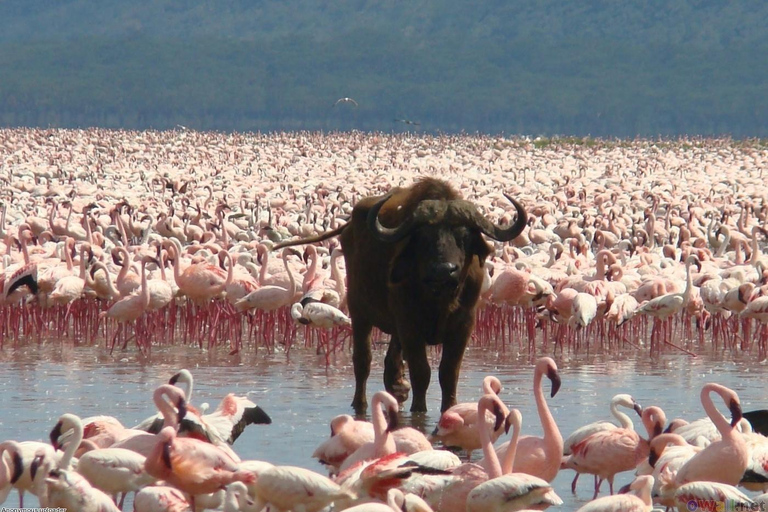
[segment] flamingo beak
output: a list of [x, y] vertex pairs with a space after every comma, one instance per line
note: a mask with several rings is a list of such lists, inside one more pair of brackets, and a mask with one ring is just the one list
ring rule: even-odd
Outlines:
[[181, 373], [176, 373], [169, 379], [168, 383], [171, 385], [175, 385], [178, 380], [180, 377]]
[[633, 406], [633, 408], [638, 415], [642, 417], [643, 408], [642, 407], [639, 403], [635, 402]]
[[494, 432], [499, 430], [505, 422], [506, 418], [503, 412], [498, 404], [494, 404], [494, 413], [495, 417]]
[[12, 459], [13, 459], [13, 473], [10, 480], [10, 484], [14, 484], [21, 478], [24, 469], [23, 464], [22, 458], [18, 452], [14, 452]]
[[163, 444], [162, 453], [162, 460], [165, 465], [168, 469], [172, 469], [171, 456], [171, 442], [167, 442]]
[[38, 470], [43, 463], [45, 458], [45, 455], [36, 455], [30, 464], [30, 475], [32, 480], [34, 481], [36, 475]]
[[272, 419], [261, 407], [257, 406], [251, 408], [247, 408], [244, 413], [244, 417], [249, 424], [272, 424]]
[[732, 415], [731, 427], [735, 427], [743, 417], [742, 410], [740, 404], [736, 399], [732, 399], [729, 405], [730, 410]]
[[180, 422], [185, 418], [187, 412], [187, 408], [185, 400], [181, 399], [180, 399], [178, 405], [177, 403], [178, 417], [177, 421]]
[[399, 421], [399, 414], [398, 409], [392, 408], [387, 410], [388, 416], [388, 425], [386, 431], [391, 432], [397, 429]]
[[656, 451], [652, 449], [649, 454], [649, 456], [648, 461], [651, 467], [655, 467], [655, 465], [659, 458], [659, 456], [656, 452]]
[[55, 450], [61, 449], [61, 445], [59, 441], [62, 433], [61, 428], [62, 430], [62, 423], [60, 420], [51, 431], [49, 437], [51, 443]]
[[508, 434], [510, 429], [512, 425], [512, 413], [510, 413], [506, 418], [504, 424], [505, 434]]
[[552, 387], [551, 390], [551, 397], [554, 397], [557, 393], [561, 386], [561, 379], [556, 369], [549, 369], [547, 375], [548, 378], [551, 382]]

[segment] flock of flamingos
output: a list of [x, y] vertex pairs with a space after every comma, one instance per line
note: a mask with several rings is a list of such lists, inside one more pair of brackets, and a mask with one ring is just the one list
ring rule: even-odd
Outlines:
[[[505, 192], [524, 204], [531, 220], [520, 238], [497, 247], [486, 263], [487, 281], [473, 339], [476, 345], [547, 351], [637, 349], [656, 351], [740, 350], [765, 359], [768, 348], [768, 256], [762, 255], [768, 210], [764, 171], [768, 163], [768, 148], [757, 141], [686, 139], [671, 141], [553, 141], [474, 136], [427, 136], [343, 133], [218, 134], [189, 131], [151, 132], [0, 129], [0, 246], [4, 269], [0, 282], [0, 339], [4, 344], [65, 339], [84, 344], [103, 339], [110, 350], [135, 344], [145, 354], [156, 344], [176, 343], [241, 350], [247, 342], [288, 351], [296, 338], [328, 357], [343, 347], [350, 330], [345, 310], [344, 262], [337, 241], [274, 253], [270, 248], [278, 241], [317, 234], [343, 223], [357, 200], [430, 175], [448, 180], [491, 219], [512, 220]], [[768, 445], [742, 416], [738, 398], [731, 389], [709, 383], [700, 391], [705, 420], [669, 422], [659, 407], [642, 408], [628, 395], [617, 395], [610, 408], [620, 425], [604, 421], [586, 426], [564, 441], [547, 406], [541, 378], [550, 377], [554, 396], [559, 386], [554, 360], [541, 357], [534, 368], [534, 392], [544, 437], [520, 436], [520, 413], [501, 402], [499, 380], [487, 378], [477, 403], [458, 405], [443, 414], [432, 437], [396, 425], [398, 403], [384, 391], [373, 395], [371, 424], [343, 415], [331, 420], [331, 436], [314, 454], [329, 467], [330, 478], [307, 470], [239, 459], [230, 446], [256, 405], [231, 395], [209, 416], [191, 406], [191, 376], [185, 392], [170, 384], [159, 387], [154, 398], [163, 420], [156, 432], [125, 428], [115, 418], [63, 416], [51, 435], [52, 444], [0, 443], [0, 499], [13, 487], [35, 493], [43, 505], [88, 511], [117, 509], [113, 497], [135, 491], [134, 510], [261, 510], [454, 511], [540, 510], [563, 503], [549, 484], [562, 469], [595, 475], [595, 499], [580, 510], [652, 510], [652, 503], [686, 510], [728, 500], [746, 507], [766, 506], [765, 497], [748, 498], [735, 485], [768, 492]], [[626, 493], [613, 495], [613, 475], [634, 469], [638, 475]], [[462, 455], [481, 449], [484, 457], [473, 463], [432, 447], [436, 441], [463, 449]], [[620, 405], [637, 411], [647, 433], [638, 433]], [[719, 395], [733, 419], [720, 415], [710, 395]], [[511, 440], [494, 451], [493, 443], [507, 431]], [[604, 479], [612, 496], [597, 498]]]

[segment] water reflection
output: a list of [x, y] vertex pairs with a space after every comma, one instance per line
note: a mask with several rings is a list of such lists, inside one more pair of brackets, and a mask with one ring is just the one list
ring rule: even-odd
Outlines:
[[[285, 354], [243, 351], [233, 356], [225, 350], [202, 350], [186, 347], [158, 347], [147, 358], [131, 351], [111, 355], [101, 347], [75, 347], [52, 343], [0, 351], [0, 399], [5, 406], [0, 421], [0, 440], [44, 440], [61, 413], [72, 412], [84, 417], [100, 414], [114, 415], [129, 427], [153, 414], [152, 390], [181, 368], [190, 368], [195, 378], [194, 404], [210, 403], [213, 408], [229, 392], [246, 395], [265, 409], [274, 420], [271, 426], [250, 426], [235, 444], [236, 451], [245, 459], [252, 458], [322, 470], [310, 456], [315, 447], [328, 435], [328, 421], [337, 414], [351, 413], [350, 403], [355, 390], [350, 353], [335, 354], [331, 368], [312, 350], [293, 350], [289, 359]], [[699, 402], [699, 390], [705, 382], [717, 381], [738, 391], [745, 410], [767, 407], [766, 366], [740, 354], [707, 353], [695, 358], [676, 353], [649, 358], [646, 353], [582, 354], [562, 354], [555, 358], [561, 370], [563, 388], [548, 403], [564, 437], [579, 426], [598, 419], [609, 419], [608, 407], [611, 397], [618, 392], [630, 392], [641, 404], [662, 406], [669, 417], [699, 418], [704, 415]], [[523, 413], [523, 434], [542, 435], [531, 390], [534, 358], [525, 353], [474, 348], [467, 351], [459, 386], [460, 401], [477, 400], [483, 376], [494, 373], [503, 382], [503, 400]], [[414, 415], [403, 411], [403, 423], [427, 432], [432, 430], [439, 416], [440, 393], [435, 370], [428, 396], [429, 413]], [[562, 472], [555, 481], [555, 489], [565, 501], [564, 510], [573, 510], [588, 499], [591, 479], [582, 479], [576, 498], [569, 491], [572, 472]], [[381, 388], [384, 350], [376, 351], [369, 384], [369, 395]], [[632, 479], [629, 473], [617, 476], [617, 488]], [[6, 503], [15, 504], [18, 495], [12, 494]], [[434, 369], [440, 354], [432, 354]]]

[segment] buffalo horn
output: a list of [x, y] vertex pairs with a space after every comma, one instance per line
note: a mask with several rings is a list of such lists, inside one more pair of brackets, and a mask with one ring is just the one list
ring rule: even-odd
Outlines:
[[505, 193], [505, 197], [513, 204], [517, 212], [517, 218], [515, 222], [508, 226], [503, 228], [490, 222], [489, 220], [476, 211], [475, 222], [479, 230], [487, 236], [501, 242], [509, 241], [519, 236], [527, 225], [527, 215], [523, 206], [514, 199]]
[[368, 212], [367, 223], [369, 228], [379, 240], [388, 243], [394, 243], [399, 241], [409, 234], [416, 220], [417, 215], [413, 214], [403, 221], [400, 225], [393, 228], [389, 228], [382, 226], [378, 218], [379, 211], [386, 201], [392, 196], [393, 192], [389, 192], [375, 203]]

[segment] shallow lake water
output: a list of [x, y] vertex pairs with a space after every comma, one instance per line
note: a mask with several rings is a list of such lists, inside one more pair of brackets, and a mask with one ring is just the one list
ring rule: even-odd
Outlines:
[[[213, 409], [228, 392], [245, 395], [264, 408], [273, 419], [273, 424], [249, 426], [233, 447], [243, 459], [263, 459], [275, 464], [300, 466], [323, 472], [322, 466], [310, 457], [315, 447], [328, 436], [330, 419], [338, 414], [353, 413], [349, 405], [355, 388], [350, 353], [335, 354], [329, 367], [313, 349], [293, 349], [288, 357], [284, 352], [246, 351], [231, 356], [225, 349], [208, 351], [186, 346], [154, 348], [148, 358], [133, 350], [111, 354], [102, 347], [78, 347], [55, 342], [0, 350], [0, 402], [3, 406], [0, 422], [0, 440], [45, 440], [60, 415], [69, 411], [84, 417], [100, 414], [116, 416], [125, 426], [132, 426], [155, 412], [151, 400], [153, 390], [181, 368], [188, 368], [195, 377], [193, 405], [209, 402]], [[562, 379], [561, 391], [548, 402], [564, 438], [581, 425], [600, 419], [610, 419], [608, 407], [611, 396], [621, 392], [631, 393], [643, 406], [658, 405], [664, 409], [668, 417], [693, 419], [705, 416], [698, 397], [701, 386], [708, 382], [719, 382], [738, 391], [744, 410], [768, 408], [768, 366], [751, 355], [723, 352], [694, 357], [675, 352], [652, 357], [645, 353], [570, 354], [556, 355]], [[511, 352], [496, 352], [487, 348], [470, 348], [466, 354], [459, 387], [459, 401], [475, 401], [480, 394], [481, 379], [489, 373], [498, 376], [505, 387], [500, 397], [511, 407], [519, 408], [523, 416], [523, 434], [542, 435], [532, 395], [533, 356]], [[402, 423], [431, 432], [439, 417], [440, 392], [436, 372], [439, 355], [433, 355], [433, 378], [428, 397], [429, 413], [411, 416], [406, 402]], [[561, 510], [574, 510], [591, 497], [592, 477], [582, 477], [575, 496], [569, 491], [574, 472], [562, 470], [552, 485], [565, 502]], [[374, 352], [374, 366], [369, 382], [369, 395], [382, 388], [383, 349]], [[616, 488], [632, 480], [630, 472], [616, 477]], [[16, 506], [18, 494], [11, 493], [5, 506]], [[35, 496], [27, 496], [25, 506], [36, 506]], [[545, 392], [549, 396], [549, 382], [544, 378]], [[125, 509], [132, 510], [128, 500]]]

